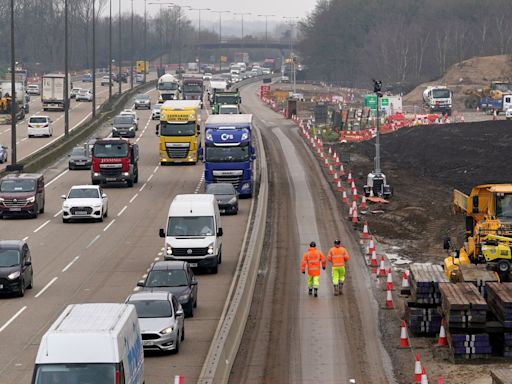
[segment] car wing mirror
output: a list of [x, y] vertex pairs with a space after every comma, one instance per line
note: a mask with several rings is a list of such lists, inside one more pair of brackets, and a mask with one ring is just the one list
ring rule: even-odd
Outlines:
[[217, 237], [222, 237], [223, 235], [223, 229], [222, 227], [218, 229], [217, 233]]
[[27, 260], [25, 263], [25, 266], [31, 266], [32, 264], [31, 260]]
[[107, 198], [107, 194], [103, 193], [102, 192], [102, 196], [101, 194], [102, 198]]
[[163, 238], [165, 237], [165, 233], [164, 229], [160, 228], [162, 229], [159, 229], [159, 235], [162, 239]]
[[191, 285], [194, 286], [195, 286], [199, 283], [198, 282], [197, 280], [193, 280], [192, 282], [191, 280]]
[[63, 199], [66, 199], [66, 195], [61, 195], [62, 200]]
[[184, 315], [183, 309], [181, 308], [179, 308], [176, 312], [176, 316], [180, 317]]
[[140, 280], [137, 282], [137, 286], [140, 287], [144, 287], [144, 280]]

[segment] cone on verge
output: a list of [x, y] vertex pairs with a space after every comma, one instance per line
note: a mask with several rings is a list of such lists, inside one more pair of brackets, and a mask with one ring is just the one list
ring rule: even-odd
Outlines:
[[345, 190], [343, 190], [342, 197], [342, 201], [343, 203], [347, 203], [348, 201], [347, 195]]
[[428, 384], [428, 379], [425, 367], [422, 367], [422, 372], [420, 384]]
[[375, 247], [373, 238], [371, 235], [370, 238], [368, 252], [369, 256], [373, 251], [376, 251], [376, 247]]
[[402, 320], [401, 324], [400, 343], [400, 348], [407, 348], [410, 346], [407, 331], [406, 324], [405, 320]]
[[337, 182], [337, 190], [338, 192], [342, 192], [343, 190], [341, 183], [341, 182], [339, 179]]
[[386, 284], [386, 290], [394, 290], [394, 287], [392, 277], [392, 271], [391, 266], [388, 270]]
[[435, 345], [439, 347], [443, 346], [447, 346], [448, 344], [445, 328], [445, 320], [443, 319], [442, 318], [441, 323], [439, 336], [438, 343]]
[[360, 205], [360, 209], [364, 210], [364, 208], [365, 210], [367, 206], [366, 197], [364, 193], [362, 195], [362, 200]]
[[369, 222], [365, 221], [363, 227], [362, 238], [365, 239], [369, 239], [370, 235], [369, 237], [368, 224], [368, 223]]
[[340, 169], [339, 171], [341, 176], [344, 176], [345, 174], [343, 164], [340, 165]]
[[410, 295], [410, 288], [408, 280], [408, 275], [406, 271], [404, 271], [403, 274], [401, 288], [401, 294], [404, 295]]
[[444, 380], [443, 380], [442, 376], [439, 376], [437, 380], [437, 384], [444, 384]]
[[351, 170], [350, 169], [347, 177], [347, 183], [352, 183], [353, 181]]
[[348, 218], [349, 219], [353, 218], [352, 217], [353, 209], [352, 205], [349, 205]]
[[415, 367], [414, 372], [415, 378], [414, 382], [417, 383], [421, 383], [422, 369], [422, 367], [419, 354], [417, 352], [415, 359]]
[[374, 250], [373, 248], [371, 255], [370, 265], [373, 267], [377, 267], [378, 265], [378, 261], [375, 248]]
[[386, 308], [389, 309], [394, 309], [394, 305], [392, 296], [392, 292], [391, 290], [387, 290], [386, 293]]
[[355, 203], [358, 199], [358, 193], [356, 188], [352, 190], [352, 199]]
[[356, 208], [353, 209], [352, 214], [352, 223], [358, 223], [358, 216], [357, 205]]
[[379, 267], [378, 276], [381, 277], [386, 277], [385, 260], [383, 255], [381, 255], [380, 265]]
[[335, 171], [334, 174], [333, 179], [333, 183], [335, 183], [335, 184], [339, 182], [340, 181], [339, 178], [337, 171]]

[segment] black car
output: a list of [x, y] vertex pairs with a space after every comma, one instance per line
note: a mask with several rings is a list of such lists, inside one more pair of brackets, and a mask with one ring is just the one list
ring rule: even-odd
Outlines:
[[20, 240], [0, 240], [0, 293], [14, 293], [21, 297], [25, 295], [25, 289], [31, 289], [33, 286], [33, 272], [30, 252], [27, 242]]
[[80, 169], [90, 169], [92, 160], [91, 159], [91, 154], [87, 145], [83, 147], [74, 147], [69, 157], [68, 166], [69, 170]]
[[189, 264], [183, 261], [165, 261], [158, 261], [152, 264], [146, 278], [139, 281], [137, 285], [141, 287], [146, 291], [160, 291], [164, 290], [170, 292], [177, 297], [187, 317], [193, 317], [194, 308], [197, 307], [197, 294], [198, 292], [197, 281]]
[[118, 115], [114, 117], [112, 124], [112, 137], [130, 137], [134, 138], [136, 136], [136, 132], [135, 132], [137, 128], [133, 116], [127, 115]]
[[214, 194], [216, 199], [218, 203], [219, 209], [221, 214], [225, 213], [236, 214], [238, 213], [238, 198], [239, 194], [231, 183], [214, 183], [206, 185], [205, 193], [210, 194]]

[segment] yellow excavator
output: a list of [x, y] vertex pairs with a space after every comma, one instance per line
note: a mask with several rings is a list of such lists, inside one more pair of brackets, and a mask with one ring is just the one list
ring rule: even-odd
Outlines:
[[[0, 124], [10, 124], [12, 120], [11, 117], [11, 103], [12, 97], [8, 94], [4, 94], [0, 99]], [[16, 112], [16, 121], [24, 119], [25, 115], [24, 109], [18, 102], [15, 104]]]
[[444, 242], [444, 250], [451, 252], [444, 260], [444, 270], [447, 277], [452, 281], [460, 281], [461, 270], [458, 266], [472, 264], [486, 264], [488, 269], [494, 270], [498, 275], [501, 281], [509, 281], [512, 261], [512, 184], [486, 184], [473, 187], [469, 196], [458, 190], [454, 190], [452, 204], [455, 213], [465, 213], [466, 223], [466, 230], [464, 246], [457, 250], [453, 249], [449, 237]]
[[480, 102], [480, 98], [490, 98], [496, 100], [502, 100], [503, 95], [512, 93], [512, 86], [509, 81], [493, 80], [487, 85], [482, 88], [478, 89], [468, 89], [463, 92], [466, 96], [464, 103], [465, 107], [469, 109], [476, 109]]

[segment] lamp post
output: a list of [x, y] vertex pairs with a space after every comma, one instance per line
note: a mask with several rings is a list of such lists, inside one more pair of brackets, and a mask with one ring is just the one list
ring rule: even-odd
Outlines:
[[144, 54], [144, 64], [143, 81], [144, 85], [146, 82], [146, 73], [148, 69], [149, 68], [146, 68], [148, 62], [147, 57], [147, 0], [144, 0], [144, 48], [143, 46]]
[[133, 43], [134, 37], [134, 15], [133, 4], [133, 0], [131, 0], [131, 43], [130, 70], [130, 89], [134, 89], [133, 88], [134, 83], [133, 74], [134, 50], [134, 41]]
[[[223, 44], [222, 43], [222, 14], [225, 13], [229, 13], [232, 12], [228, 10], [226, 11], [211, 11], [219, 14], [219, 45]], [[222, 56], [223, 55], [219, 54], [219, 70], [221, 73], [222, 69]]]
[[198, 26], [197, 53], [198, 61], [199, 71], [200, 73], [201, 63], [200, 50], [201, 30], [201, 11], [209, 11], [212, 9], [208, 8], [193, 8], [189, 6], [186, 8], [188, 8], [192, 11], [198, 11]]
[[15, 82], [15, 68], [16, 64], [15, 60], [15, 56], [14, 17], [14, 0], [10, 0], [10, 24], [11, 34], [10, 39], [11, 47], [11, 149], [11, 164], [15, 166], [17, 162], [16, 139], [16, 105]]
[[109, 102], [111, 101], [112, 95], [112, 0], [109, 0]]
[[95, 10], [95, 6], [96, 0], [93, 0], [92, 5], [92, 89], [92, 119], [96, 118], [96, 53], [95, 51], [96, 47], [95, 42], [96, 44], [95, 37], [95, 17], [96, 19]]
[[234, 13], [234, 15], [238, 15], [241, 16], [241, 44], [242, 50], [244, 47], [244, 16], [247, 15], [251, 15], [251, 13], [247, 12], [242, 12], [240, 13]]
[[297, 17], [287, 17], [283, 16], [283, 19], [287, 19], [290, 26], [290, 66], [292, 74], [293, 80], [293, 93], [296, 93], [296, 61], [295, 57], [293, 53], [293, 27], [294, 23], [292, 21], [293, 19], [297, 20], [301, 18]]
[[64, 70], [65, 74], [64, 81], [64, 133], [66, 137], [69, 135], [69, 82], [68, 53], [68, 0], [65, 0], [64, 5]]
[[265, 17], [265, 48], [268, 49], [268, 17], [273, 17], [276, 15], [268, 14], [262, 14], [257, 16], [261, 17]]
[[121, 0], [119, 0], [118, 6], [119, 10], [119, 14], [118, 19], [119, 19], [118, 32], [118, 74], [117, 78], [118, 82], [118, 92], [120, 96], [122, 92], [122, 88], [121, 71], [122, 60], [121, 29], [122, 13]]

